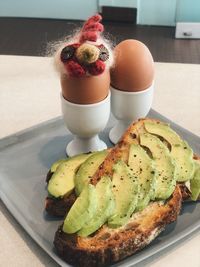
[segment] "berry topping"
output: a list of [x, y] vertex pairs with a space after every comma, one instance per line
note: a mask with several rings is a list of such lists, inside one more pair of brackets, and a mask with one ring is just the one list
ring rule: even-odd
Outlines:
[[109, 52], [107, 48], [106, 47], [102, 45], [102, 46], [99, 47], [100, 52], [99, 57], [100, 60], [104, 61], [108, 60], [109, 56]]
[[85, 24], [83, 26], [80, 37], [80, 42], [82, 43], [86, 41], [89, 41], [96, 42], [100, 34], [100, 33], [104, 31], [104, 27], [103, 26], [100, 22], [102, 19], [102, 17], [98, 14], [94, 16], [93, 16], [87, 20]]
[[91, 44], [83, 43], [76, 51], [76, 57], [80, 63], [87, 64], [85, 65], [93, 63], [97, 60], [98, 60], [99, 56], [99, 49], [95, 46]]
[[87, 66], [88, 72], [92, 75], [99, 75], [103, 73], [105, 69], [105, 63], [100, 60], [95, 61], [97, 62], [90, 64], [91, 65]]
[[76, 49], [75, 48], [73, 45], [69, 45], [71, 46], [67, 46], [62, 49], [60, 57], [62, 62], [64, 63], [73, 57], [74, 54]]
[[66, 68], [69, 75], [73, 77], [78, 77], [76, 78], [82, 77], [86, 75], [86, 71], [83, 66], [82, 66], [77, 62], [73, 60], [69, 60], [65, 65]]

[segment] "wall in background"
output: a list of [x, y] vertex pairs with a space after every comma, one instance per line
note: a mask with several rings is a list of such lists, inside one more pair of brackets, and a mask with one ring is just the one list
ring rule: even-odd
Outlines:
[[176, 19], [177, 22], [200, 22], [200, 0], [177, 0], [177, 4]]
[[138, 3], [138, 0], [99, 0], [99, 6], [108, 6], [123, 7], [133, 7], [131, 8], [135, 7], [133, 8], [137, 7]]
[[175, 26], [177, 21], [181, 21], [200, 22], [200, 0], [164, 0], [166, 1], [158, 0], [99, 0], [99, 6], [110, 6], [133, 7], [137, 7], [137, 23], [145, 25], [158, 25], [171, 26]]
[[68, 19], [77, 19], [84, 20], [90, 16], [96, 13], [98, 8], [97, 0], [17, 0], [0, 0], [0, 16], [17, 17], [49, 18]]
[[173, 26], [175, 25], [176, 7], [176, 0], [169, 0], [165, 1], [155, 0], [139, 0], [138, 3], [138, 17], [137, 22], [138, 24], [149, 25], [164, 25]]
[[176, 7], [176, 1], [178, 0], [168, 0], [164, 1], [158, 0], [99, 0], [99, 5], [102, 6], [113, 6], [118, 7], [116, 6], [125, 7], [133, 7], [137, 8], [137, 22], [138, 24], [149, 25], [168, 25], [173, 26], [175, 25]]
[[136, 0], [17, 0], [0, 0], [0, 16], [17, 17], [49, 18], [68, 19], [73, 19], [84, 20], [95, 13], [100, 10], [99, 6], [109, 6], [132, 7], [137, 8], [137, 23], [147, 25], [160, 25], [175, 26], [176, 21], [195, 22], [200, 22], [200, 0]]

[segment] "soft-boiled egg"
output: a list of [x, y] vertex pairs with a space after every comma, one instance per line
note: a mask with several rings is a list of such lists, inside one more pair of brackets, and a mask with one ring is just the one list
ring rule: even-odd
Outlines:
[[81, 30], [62, 44], [58, 49], [55, 54], [54, 60], [56, 68], [60, 74], [60, 80], [62, 92], [62, 96], [68, 101], [77, 104], [94, 104], [102, 101], [109, 95], [110, 81], [110, 68], [113, 63], [113, 55], [111, 46], [108, 42], [102, 35], [104, 28], [101, 22], [102, 18], [98, 13], [88, 19], [84, 24]]
[[97, 103], [103, 100], [107, 97], [109, 91], [110, 81], [110, 75], [109, 71], [104, 71], [101, 75], [95, 76], [77, 78], [75, 77], [70, 77], [64, 74], [62, 75], [60, 80], [61, 82], [62, 94], [65, 99], [73, 103], [80, 104], [92, 104]]
[[115, 62], [114, 66], [111, 71], [111, 86], [117, 89], [122, 91], [133, 92], [142, 91], [148, 88], [152, 85], [154, 78], [154, 62], [151, 54], [149, 50], [146, 45], [141, 42], [137, 40], [130, 39], [121, 42], [116, 46], [114, 50]]

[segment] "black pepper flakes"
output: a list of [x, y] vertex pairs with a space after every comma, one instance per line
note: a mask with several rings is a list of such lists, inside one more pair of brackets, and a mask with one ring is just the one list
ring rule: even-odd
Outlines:
[[136, 139], [137, 135], [134, 133], [130, 133], [130, 137], [133, 139]]

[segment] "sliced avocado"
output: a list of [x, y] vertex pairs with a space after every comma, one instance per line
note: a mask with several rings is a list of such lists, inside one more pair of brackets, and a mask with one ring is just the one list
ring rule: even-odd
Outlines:
[[63, 162], [59, 165], [49, 181], [48, 186], [48, 190], [49, 194], [57, 198], [62, 197], [67, 194], [71, 193], [71, 192], [74, 188], [74, 177], [75, 173], [78, 168], [87, 158], [91, 156], [91, 154], [81, 154], [70, 158]]
[[134, 211], [137, 205], [138, 195], [138, 185], [137, 180], [134, 175], [133, 173], [127, 165], [122, 161], [118, 161], [114, 166], [113, 169], [114, 171], [112, 181], [112, 185], [114, 197], [116, 205], [114, 212], [114, 213], [108, 220], [108, 225], [113, 228], [115, 228], [121, 226], [126, 223]]
[[146, 152], [140, 145], [136, 144], [132, 144], [130, 147], [129, 154], [128, 164], [133, 173], [137, 180], [139, 186], [138, 201], [136, 209], [138, 211], [144, 209], [148, 204], [151, 198], [152, 198], [155, 180], [155, 166], [154, 161], [150, 158]]
[[64, 158], [66, 159], [60, 159], [53, 163], [50, 169], [51, 173], [54, 173], [60, 164], [70, 159], [68, 158]]
[[90, 180], [90, 178], [94, 175], [98, 168], [104, 160], [108, 153], [108, 150], [102, 150], [104, 151], [96, 152], [89, 157], [80, 167], [76, 174], [74, 179], [75, 183], [75, 190], [77, 195], [79, 195], [83, 189], [83, 188]]
[[190, 189], [192, 194], [191, 197], [192, 200], [195, 201], [199, 198], [200, 194], [200, 163], [196, 161], [195, 162], [195, 170], [193, 178], [190, 181]]
[[171, 154], [175, 162], [176, 166], [176, 171], [177, 181], [182, 182], [192, 179], [194, 172], [193, 152], [192, 150], [187, 143], [187, 142], [183, 141], [177, 133], [170, 128], [168, 124], [151, 122], [145, 122], [145, 129], [150, 133], [155, 134], [164, 138], [171, 146]]
[[114, 197], [112, 191], [112, 183], [110, 177], [106, 176], [100, 178], [102, 179], [97, 183], [96, 187], [97, 201], [97, 207], [96, 212], [92, 218], [91, 220], [84, 224], [80, 231], [79, 230], [78, 235], [85, 237], [93, 233], [101, 227], [113, 213], [115, 206]]
[[60, 159], [53, 163], [46, 176], [46, 181], [48, 185], [49, 181], [51, 178], [53, 174], [56, 170], [60, 164], [67, 160], [67, 158], [63, 159]]
[[166, 199], [170, 197], [174, 190], [176, 185], [176, 181], [175, 172], [176, 171], [174, 162], [167, 147], [160, 141], [160, 139], [153, 135], [148, 133], [145, 133], [140, 135], [140, 143], [141, 145], [146, 147], [151, 151], [153, 158], [155, 161], [155, 167], [157, 171], [156, 173], [154, 191], [155, 189], [155, 198], [158, 199]]
[[74, 233], [81, 229], [83, 225], [87, 223], [94, 215], [96, 213], [97, 203], [97, 197], [96, 190], [94, 186], [90, 184], [87, 184], [84, 188], [82, 192], [75, 202], [71, 208], [64, 221], [63, 227], [63, 231], [70, 234]]

